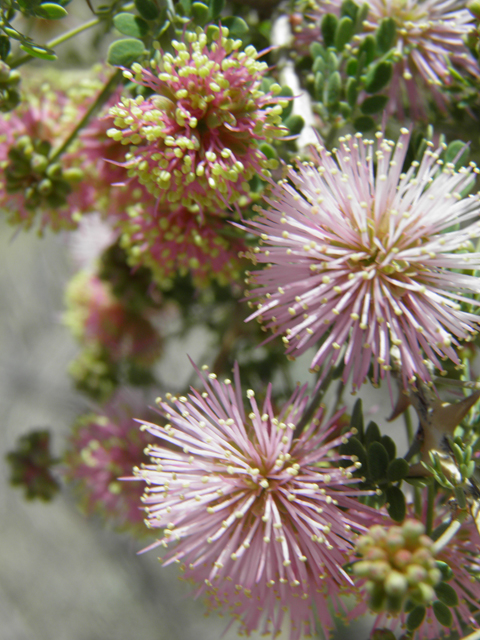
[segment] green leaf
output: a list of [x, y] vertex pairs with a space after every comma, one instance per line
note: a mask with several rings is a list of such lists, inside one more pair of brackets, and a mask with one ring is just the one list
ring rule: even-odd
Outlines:
[[310, 54], [311, 56], [314, 60], [319, 57], [323, 57], [325, 50], [323, 46], [318, 42], [313, 42], [310, 46]]
[[210, 8], [213, 20], [214, 19], [215, 19], [220, 15], [224, 8], [225, 4], [225, 0], [210, 0]]
[[355, 107], [358, 95], [358, 82], [354, 77], [350, 77], [347, 82], [346, 89], [346, 96], [348, 104], [353, 108]]
[[[450, 566], [446, 563], [442, 561], [437, 560], [436, 563], [436, 567], [441, 571], [442, 575], [442, 581], [445, 582], [450, 581], [453, 576], [453, 572]], [[433, 540], [438, 539], [439, 535], [436, 539], [432, 537]], [[450, 523], [447, 523], [447, 529], [449, 524]]]
[[407, 476], [409, 469], [409, 464], [405, 459], [401, 458], [397, 458], [391, 461], [387, 469], [387, 479], [391, 482], [398, 482], [402, 480]]
[[351, 117], [352, 109], [348, 103], [343, 101], [342, 100], [339, 104], [339, 106], [340, 112], [343, 118], [348, 119]]
[[403, 493], [397, 486], [391, 486], [386, 489], [386, 497], [388, 504], [387, 510], [390, 516], [393, 520], [397, 522], [401, 522], [404, 520], [406, 513], [406, 504], [405, 497]]
[[[367, 455], [365, 449], [360, 441], [357, 437], [353, 436], [348, 439], [348, 441], [341, 445], [339, 450], [341, 455], [350, 456], [355, 456], [361, 464], [362, 466], [360, 470], [362, 474], [365, 474], [367, 470]], [[344, 460], [340, 462], [341, 466], [345, 468], [351, 466], [353, 463], [349, 460]]]
[[40, 17], [51, 20], [55, 20], [63, 18], [68, 15], [67, 11], [59, 4], [51, 3], [44, 3], [35, 9], [35, 14]]
[[381, 95], [375, 95], [366, 98], [360, 106], [361, 112], [365, 115], [372, 115], [379, 112], [379, 111], [383, 111], [385, 107], [388, 102], [388, 97]]
[[359, 440], [363, 442], [364, 434], [364, 423], [363, 416], [362, 399], [357, 399], [353, 408], [350, 423], [349, 430], [356, 429], [358, 436]]
[[269, 144], [265, 142], [263, 142], [263, 143], [259, 145], [259, 150], [265, 155], [267, 159], [274, 159], [278, 158], [278, 156], [274, 148]]
[[345, 70], [346, 70], [346, 74], [349, 76], [356, 76], [358, 67], [358, 60], [355, 58], [350, 58], [347, 62]]
[[283, 98], [287, 98], [289, 99], [286, 107], [283, 108], [282, 115], [282, 120], [284, 120], [290, 116], [293, 108], [293, 92], [291, 88], [287, 86], [282, 86], [278, 97]]
[[341, 17], [346, 16], [352, 19], [353, 22], [355, 22], [357, 16], [358, 10], [358, 6], [351, 0], [345, 0], [342, 4], [340, 9], [340, 13]]
[[110, 45], [107, 56], [107, 62], [113, 66], [129, 67], [134, 62], [144, 53], [145, 49], [143, 42], [137, 39], [131, 38], [127, 38], [125, 39], [117, 40]]
[[324, 75], [319, 71], [315, 73], [314, 82], [313, 93], [316, 100], [320, 102], [322, 101], [324, 85]]
[[331, 108], [338, 104], [340, 99], [341, 85], [341, 77], [338, 71], [336, 71], [330, 75], [327, 82], [327, 91], [326, 102], [327, 106]]
[[381, 434], [380, 430], [378, 426], [374, 421], [370, 421], [367, 427], [365, 435], [365, 444], [367, 447], [372, 443], [376, 441], [379, 442], [381, 441]]
[[123, 12], [116, 15], [113, 20], [114, 25], [117, 30], [124, 35], [134, 38], [142, 38], [148, 33], [149, 29], [148, 23], [140, 17], [134, 15], [130, 13]]
[[196, 24], [202, 27], [206, 25], [210, 18], [210, 10], [208, 6], [201, 2], [193, 2], [191, 9], [191, 15]]
[[396, 24], [393, 18], [384, 18], [380, 23], [380, 25], [375, 35], [377, 49], [380, 54], [385, 54], [394, 46], [396, 34]]
[[228, 29], [231, 37], [240, 39], [244, 37], [249, 32], [249, 28], [247, 24], [243, 19], [236, 16], [228, 16], [222, 20], [222, 25], [226, 26]]
[[8, 55], [10, 51], [10, 42], [8, 37], [2, 34], [1, 36], [0, 34], [0, 59], [5, 60]]
[[391, 461], [395, 459], [396, 453], [396, 446], [394, 441], [387, 435], [383, 435], [381, 438], [381, 442], [387, 451], [387, 452], [389, 456], [389, 460]]
[[32, 45], [30, 46], [21, 43], [20, 47], [23, 51], [32, 56], [39, 59], [52, 61], [57, 59], [57, 55], [55, 53], [51, 53], [47, 51], [43, 48]]
[[298, 115], [290, 115], [283, 123], [289, 130], [291, 135], [299, 135], [303, 128], [304, 124], [304, 120], [302, 116]]
[[354, 32], [354, 23], [350, 17], [344, 16], [338, 23], [335, 33], [335, 37], [334, 42], [336, 50], [340, 52], [344, 49], [345, 45], [349, 42]]
[[333, 14], [328, 13], [324, 15], [321, 24], [321, 31], [323, 39], [324, 45], [326, 48], [334, 46], [335, 39], [335, 35], [338, 21], [337, 17]]
[[377, 93], [387, 86], [391, 79], [393, 71], [393, 66], [391, 62], [383, 61], [372, 66], [372, 67], [368, 72], [365, 81], [365, 89], [367, 93]]
[[435, 586], [435, 592], [439, 600], [449, 607], [458, 606], [459, 602], [457, 593], [453, 587], [445, 582], [441, 582]]
[[418, 605], [410, 612], [407, 618], [406, 623], [407, 629], [413, 631], [418, 628], [419, 628], [423, 621], [425, 617], [426, 612], [426, 608], [422, 605]]
[[453, 140], [448, 146], [445, 152], [445, 162], [455, 163], [455, 168], [457, 172], [460, 167], [465, 166], [468, 162], [470, 151], [468, 146], [463, 141], [459, 140]]
[[135, 6], [137, 10], [142, 18], [148, 21], [155, 20], [159, 17], [160, 11], [155, 1], [153, 0], [135, 0]]
[[441, 625], [445, 627], [451, 627], [453, 622], [453, 618], [452, 614], [450, 610], [444, 603], [437, 600], [432, 604], [433, 611], [436, 618]]
[[374, 480], [383, 480], [385, 477], [389, 462], [388, 454], [383, 445], [379, 442], [373, 442], [367, 447], [368, 467], [370, 477]]
[[368, 35], [363, 41], [359, 48], [359, 58], [362, 53], [365, 53], [366, 58], [365, 59], [365, 63], [367, 66], [371, 64], [375, 58], [376, 50], [376, 44], [375, 39], [372, 35]]

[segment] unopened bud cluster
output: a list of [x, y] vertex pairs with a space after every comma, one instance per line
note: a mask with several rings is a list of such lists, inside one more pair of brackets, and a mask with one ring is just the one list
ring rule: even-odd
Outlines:
[[50, 143], [44, 140], [34, 139], [27, 135], [22, 135], [8, 151], [8, 163], [4, 172], [6, 192], [10, 194], [23, 193], [26, 209], [33, 210], [40, 206], [45, 206], [54, 208], [64, 206], [67, 202], [67, 198], [72, 190], [71, 184], [82, 179], [84, 173], [79, 169], [73, 168], [65, 169], [58, 163], [49, 162]]
[[371, 609], [376, 612], [385, 611], [399, 614], [407, 600], [417, 605], [429, 605], [435, 598], [435, 585], [441, 580], [441, 572], [437, 567], [432, 551], [433, 540], [425, 534], [425, 528], [421, 522], [409, 519], [403, 525], [387, 528], [377, 525], [371, 527], [368, 534], [359, 538], [356, 549], [363, 558], [352, 567], [356, 575], [367, 580], [365, 587], [369, 595]]

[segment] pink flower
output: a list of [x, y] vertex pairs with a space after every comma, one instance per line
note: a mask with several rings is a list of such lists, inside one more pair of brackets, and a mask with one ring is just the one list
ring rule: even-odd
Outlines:
[[147, 197], [144, 201], [128, 209], [125, 215], [118, 217], [118, 226], [122, 231], [121, 244], [128, 251], [131, 264], [145, 266], [151, 269], [154, 278], [161, 286], [165, 286], [177, 273], [183, 274], [190, 273], [196, 286], [204, 286], [214, 279], [224, 285], [240, 280], [242, 272], [238, 253], [246, 248], [241, 239], [229, 237], [225, 231], [231, 233], [230, 226], [221, 214], [201, 217], [192, 215], [184, 206], [171, 211], [159, 208], [152, 197]]
[[250, 255], [254, 262], [267, 264], [267, 268], [251, 275], [251, 298], [257, 300], [257, 309], [249, 318], [257, 317], [278, 336], [283, 332], [288, 354], [300, 354], [321, 342], [312, 360], [312, 368], [330, 367], [344, 361], [344, 382], [352, 375], [353, 388], [358, 388], [366, 378], [371, 365], [375, 384], [392, 369], [392, 347], [396, 348], [405, 384], [419, 378], [425, 382], [432, 380], [428, 360], [441, 371], [444, 357], [460, 363], [455, 347], [463, 340], [471, 340], [478, 330], [480, 317], [463, 309], [462, 303], [479, 306], [469, 295], [480, 293], [479, 279], [462, 271], [480, 268], [480, 253], [471, 253], [471, 240], [480, 236], [479, 213], [478, 196], [461, 197], [479, 170], [473, 165], [458, 171], [438, 158], [441, 151], [428, 148], [420, 163], [414, 162], [406, 173], [402, 173], [410, 133], [403, 128], [397, 144], [376, 133], [377, 141], [367, 140], [358, 134], [340, 139], [340, 149], [333, 155], [320, 146], [313, 162], [300, 164], [287, 175], [289, 180], [273, 186], [267, 209], [254, 221], [247, 223], [260, 238], [260, 245]]
[[147, 423], [143, 427], [166, 444], [154, 444], [148, 449], [152, 462], [135, 471], [135, 475], [147, 483], [144, 499], [149, 527], [163, 529], [163, 537], [150, 547], [162, 546], [168, 549], [162, 561], [166, 565], [180, 561], [184, 578], [199, 584], [198, 594], [206, 594], [211, 608], [229, 612], [238, 619], [246, 633], [258, 628], [276, 635], [284, 618], [291, 620], [291, 638], [298, 639], [303, 632], [312, 632], [315, 626], [314, 607], [324, 632], [333, 625], [329, 603], [337, 610], [341, 607], [337, 596], [352, 582], [342, 566], [352, 545], [353, 531], [364, 531], [368, 519], [377, 514], [354, 499], [363, 493], [353, 486], [357, 481], [352, 475], [355, 465], [345, 469], [337, 465], [341, 458], [335, 448], [349, 436], [331, 437], [341, 413], [322, 424], [323, 409], [319, 409], [302, 433], [295, 432], [308, 402], [304, 387], [297, 389], [278, 414], [273, 410], [270, 387], [260, 408], [251, 389], [246, 392], [251, 410], [246, 414], [241, 394], [238, 366], [234, 368], [235, 385], [229, 379], [219, 383], [214, 374], [201, 375], [206, 392], [192, 391], [188, 398], [167, 396], [171, 403], [157, 401], [168, 423], [163, 426]]
[[267, 64], [258, 61], [259, 55], [252, 45], [239, 52], [241, 41], [228, 39], [228, 29], [222, 27], [213, 41], [209, 43], [206, 35], [199, 27], [196, 32], [185, 32], [183, 42], [172, 41], [177, 54], [161, 53], [152, 63], [152, 71], [135, 64], [124, 75], [154, 91], [150, 97], [125, 98], [110, 110], [115, 126], [106, 133], [115, 140], [131, 147], [125, 161], [129, 176], [136, 177], [161, 204], [176, 208], [181, 205], [196, 213], [234, 203], [250, 193], [248, 181], [258, 174], [267, 176], [275, 161], [269, 161], [259, 147], [259, 143], [284, 135], [286, 128], [281, 126], [282, 101], [274, 96], [281, 88], [274, 84], [268, 94], [260, 89]]
[[145, 447], [154, 440], [148, 433], [139, 431], [133, 420], [133, 415], [149, 415], [144, 411], [145, 402], [141, 396], [129, 390], [123, 389], [104, 407], [98, 413], [81, 416], [75, 424], [64, 459], [66, 467], [64, 474], [68, 481], [72, 482], [82, 508], [88, 515], [96, 513], [101, 515], [120, 529], [127, 529], [138, 534], [146, 533], [143, 523], [144, 514], [139, 505], [142, 489], [136, 482], [122, 482], [119, 478], [130, 474], [133, 466], [140, 460], [148, 460], [144, 453]]

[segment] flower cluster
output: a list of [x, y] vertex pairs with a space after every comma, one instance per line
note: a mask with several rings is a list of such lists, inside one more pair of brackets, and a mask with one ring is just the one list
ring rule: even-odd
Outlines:
[[[409, 599], [403, 611], [393, 617], [384, 607], [372, 607], [379, 613], [373, 626], [378, 629], [385, 627], [395, 631], [400, 624], [410, 632], [418, 634], [417, 638], [438, 638], [448, 628], [455, 629], [462, 637], [465, 623], [476, 629], [480, 626], [477, 620], [479, 612], [480, 592], [478, 549], [480, 544], [479, 535], [473, 518], [465, 521], [457, 535], [435, 554], [435, 568], [420, 567], [426, 562], [431, 565], [432, 549], [430, 537], [423, 534], [424, 525], [415, 518], [410, 504], [409, 517], [401, 528], [418, 532], [418, 543], [412, 554], [412, 540], [406, 541], [403, 532], [397, 527], [386, 528], [381, 532], [378, 526], [373, 527], [373, 533], [378, 542], [369, 545], [368, 536], [359, 538], [358, 547], [362, 553], [370, 554], [378, 563], [378, 571], [375, 579], [377, 586], [382, 572], [391, 576], [389, 589], [394, 592], [405, 577], [408, 583], [407, 592]], [[451, 519], [451, 511], [437, 500], [434, 521], [434, 539], [446, 530]], [[360, 586], [359, 602], [349, 615], [353, 618], [365, 614], [375, 595], [374, 589], [370, 589], [368, 604], [363, 598], [363, 589], [368, 588], [368, 582]], [[366, 575], [365, 559], [353, 565], [358, 568], [357, 575]], [[390, 569], [386, 571], [380, 565], [386, 560]], [[373, 572], [375, 561], [367, 561]], [[406, 547], [400, 546], [402, 536]], [[420, 559], [420, 563], [416, 563], [416, 557]], [[383, 550], [383, 558], [379, 558]], [[387, 579], [384, 584], [387, 589]]]
[[472, 177], [479, 173], [475, 165], [457, 171], [452, 163], [445, 163], [431, 143], [420, 162], [413, 162], [406, 174], [402, 171], [409, 140], [409, 131], [403, 128], [397, 144], [376, 133], [376, 141], [363, 138], [361, 134], [340, 138], [340, 148], [333, 154], [319, 145], [313, 162], [299, 163], [298, 170], [291, 169], [286, 180], [272, 187], [269, 205], [249, 227], [262, 240], [249, 255], [255, 263], [265, 263], [268, 267], [250, 275], [251, 298], [257, 299], [257, 309], [250, 317], [259, 319], [277, 335], [283, 333], [288, 353], [299, 354], [321, 341], [312, 361], [313, 368], [334, 366], [342, 360], [345, 364], [343, 379], [347, 380], [351, 373], [354, 389], [362, 384], [370, 370], [375, 383], [389, 373], [393, 366], [392, 347], [396, 347], [404, 383], [431, 380], [430, 362], [442, 372], [442, 360], [446, 357], [459, 365], [458, 340], [470, 340], [477, 332], [480, 321], [478, 316], [462, 309], [462, 303], [479, 304], [469, 295], [480, 293], [478, 278], [465, 272], [480, 267], [480, 254], [473, 252], [471, 240], [480, 237], [479, 196], [461, 196], [472, 184]]
[[268, 66], [258, 60], [258, 53], [252, 45], [240, 52], [241, 41], [228, 38], [228, 29], [222, 27], [211, 43], [203, 30], [185, 32], [184, 42], [172, 41], [176, 54], [163, 53], [151, 61], [152, 70], [135, 63], [124, 75], [154, 92], [148, 97], [124, 98], [109, 111], [114, 118], [114, 127], [107, 132], [113, 139], [131, 147], [125, 158], [129, 176], [134, 177], [163, 205], [184, 206], [194, 213], [222, 209], [250, 193], [248, 181], [258, 174], [268, 176], [272, 163], [259, 148], [259, 143], [283, 136], [287, 129], [281, 126], [282, 101], [274, 95], [280, 91], [279, 85], [273, 85], [267, 94], [261, 88], [262, 78]]
[[[9, 222], [28, 228], [34, 224], [37, 212], [40, 212], [40, 229], [49, 226], [55, 230], [76, 228], [81, 212], [89, 208], [92, 200], [92, 190], [87, 186], [77, 187], [83, 175], [80, 166], [81, 162], [74, 154], [67, 156], [61, 164], [49, 160], [51, 149], [67, 136], [70, 125], [68, 105], [70, 100], [67, 92], [53, 89], [45, 85], [37, 88], [34, 96], [19, 106], [15, 112], [0, 116], [0, 166], [2, 173], [0, 180], [0, 205], [7, 214]], [[75, 106], [80, 113], [87, 108], [84, 104]]]
[[363, 532], [377, 513], [355, 500], [363, 493], [353, 485], [359, 481], [352, 476], [355, 465], [344, 468], [337, 464], [342, 458], [335, 450], [349, 435], [332, 437], [339, 414], [327, 422], [322, 422], [323, 409], [318, 410], [303, 432], [300, 424], [309, 398], [300, 386], [278, 414], [273, 408], [270, 387], [261, 407], [257, 405], [254, 392], [247, 390], [250, 412], [246, 414], [241, 393], [239, 375], [236, 367], [234, 385], [229, 379], [219, 383], [214, 374], [202, 375], [205, 392], [192, 391], [188, 398], [167, 396], [171, 404], [160, 399], [156, 401], [168, 423], [161, 427], [147, 422], [143, 428], [165, 443], [149, 446], [151, 463], [135, 470], [135, 475], [147, 483], [144, 499], [149, 527], [163, 529], [163, 537], [149, 548], [162, 546], [168, 549], [162, 560], [165, 565], [180, 561], [184, 577], [200, 585], [197, 592], [207, 594], [211, 607], [220, 611], [229, 611], [238, 619], [246, 632], [259, 628], [264, 632], [278, 633], [288, 610], [291, 620], [292, 638], [298, 639], [303, 632], [312, 632], [315, 626], [314, 608], [324, 631], [332, 625], [329, 603], [339, 610], [338, 594], [352, 584], [343, 567], [352, 544], [353, 531]]
[[400, 613], [407, 598], [417, 604], [429, 605], [435, 597], [434, 587], [441, 580], [441, 572], [437, 567], [431, 549], [434, 540], [425, 535], [425, 527], [420, 521], [406, 520], [402, 526], [395, 526], [388, 529], [379, 525], [370, 528], [368, 534], [359, 538], [356, 545], [357, 551], [364, 558], [354, 565], [354, 574], [367, 580], [365, 587], [370, 597], [370, 608], [376, 611], [386, 610], [392, 613]]
[[144, 453], [144, 448], [154, 440], [148, 433], [140, 431], [133, 418], [141, 416], [147, 417], [144, 399], [131, 391], [123, 389], [98, 413], [93, 413], [82, 416], [75, 423], [64, 458], [65, 467], [64, 476], [73, 486], [82, 509], [87, 515], [99, 514], [108, 522], [112, 522], [116, 528], [138, 534], [144, 534], [143, 517], [140, 500], [142, 490], [138, 483], [122, 481], [121, 478], [130, 474], [132, 467], [141, 460], [149, 460]]
[[163, 288], [168, 286], [175, 274], [191, 273], [194, 284], [201, 287], [214, 279], [224, 285], [240, 280], [241, 270], [238, 255], [246, 247], [240, 238], [229, 238], [224, 232], [227, 223], [222, 215], [198, 217], [191, 214], [189, 210], [182, 206], [172, 211], [162, 209], [149, 197], [146, 201], [139, 203], [127, 209], [126, 215], [122, 216], [118, 224], [122, 232], [121, 243], [128, 253], [132, 265], [143, 265], [149, 267], [156, 282]]

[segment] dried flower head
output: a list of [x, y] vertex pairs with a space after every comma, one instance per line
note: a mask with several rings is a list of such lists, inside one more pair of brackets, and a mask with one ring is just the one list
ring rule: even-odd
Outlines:
[[300, 386], [278, 414], [273, 410], [270, 386], [262, 406], [258, 407], [253, 390], [247, 390], [251, 413], [245, 414], [238, 371], [235, 366], [235, 385], [229, 380], [220, 383], [214, 374], [202, 375], [205, 392], [192, 391], [188, 398], [167, 396], [171, 404], [158, 399], [158, 404], [168, 423], [161, 427], [147, 422], [143, 427], [165, 443], [149, 447], [151, 463], [135, 470], [135, 475], [147, 482], [144, 499], [149, 527], [163, 529], [163, 536], [151, 548], [161, 545], [168, 549], [162, 560], [165, 565], [180, 561], [184, 577], [200, 585], [198, 593], [207, 594], [211, 608], [229, 612], [239, 620], [245, 633], [256, 629], [277, 634], [288, 611], [291, 622], [291, 638], [298, 639], [303, 632], [311, 632], [315, 626], [314, 607], [324, 631], [333, 625], [329, 603], [338, 608], [338, 593], [352, 582], [342, 567], [352, 543], [353, 531], [365, 531], [366, 518], [375, 517], [375, 512], [353, 498], [363, 493], [351, 485], [358, 481], [351, 476], [355, 465], [345, 469], [337, 465], [340, 457], [335, 449], [347, 436], [331, 437], [340, 414], [325, 423], [321, 422], [323, 410], [319, 409], [301, 435], [295, 432], [309, 399]]
[[480, 207], [478, 196], [462, 197], [461, 193], [472, 185], [472, 173], [479, 173], [475, 165], [456, 171], [453, 164], [442, 162], [437, 151], [428, 146], [420, 162], [413, 162], [406, 173], [402, 173], [410, 133], [403, 128], [397, 144], [376, 133], [377, 141], [364, 139], [361, 134], [341, 138], [339, 149], [332, 154], [320, 146], [314, 156], [315, 162], [299, 163], [297, 171], [290, 169], [287, 180], [275, 186], [260, 217], [248, 224], [261, 239], [260, 244], [250, 255], [255, 263], [265, 263], [268, 267], [250, 275], [251, 297], [258, 299], [257, 308], [250, 318], [257, 317], [278, 336], [283, 332], [288, 354], [300, 354], [320, 341], [320, 345], [313, 358], [312, 367], [316, 370], [324, 364], [328, 367], [345, 362], [344, 381], [351, 375], [354, 388], [361, 386], [373, 363], [372, 376], [375, 384], [392, 369], [391, 347], [396, 347], [402, 367], [403, 382], [431, 381], [430, 362], [442, 372], [441, 360], [447, 357], [459, 365], [458, 340], [470, 340], [478, 329], [480, 317], [462, 309], [462, 303], [479, 304], [468, 296], [480, 293], [479, 279], [463, 271], [480, 267], [480, 254], [472, 252], [471, 240], [480, 236], [480, 224], [477, 220]]
[[133, 419], [135, 415], [149, 416], [144, 408], [145, 403], [141, 395], [128, 389], [123, 389], [117, 393], [113, 399], [98, 412], [82, 416], [75, 423], [64, 458], [65, 467], [64, 474], [67, 480], [73, 483], [81, 507], [89, 515], [95, 513], [99, 514], [118, 528], [141, 534], [147, 532], [143, 523], [143, 513], [139, 505], [142, 490], [137, 483], [120, 481], [120, 478], [131, 474], [131, 468], [141, 460], [149, 460], [144, 453], [144, 448], [154, 440], [150, 434], [139, 431]]
[[150, 97], [125, 98], [110, 110], [115, 126], [106, 133], [115, 140], [131, 147], [125, 158], [129, 176], [135, 177], [163, 204], [181, 205], [196, 213], [234, 203], [249, 193], [248, 181], [258, 174], [269, 176], [269, 169], [273, 164], [258, 147], [259, 143], [284, 135], [286, 130], [281, 124], [282, 101], [274, 95], [280, 91], [279, 85], [272, 85], [268, 94], [260, 88], [268, 65], [258, 60], [259, 55], [252, 45], [240, 52], [241, 41], [228, 38], [228, 29], [222, 27], [213, 41], [209, 43], [206, 33], [199, 28], [194, 32], [185, 32], [183, 42], [172, 41], [176, 54], [160, 53], [151, 63], [151, 70], [136, 64], [124, 75], [154, 91]]

